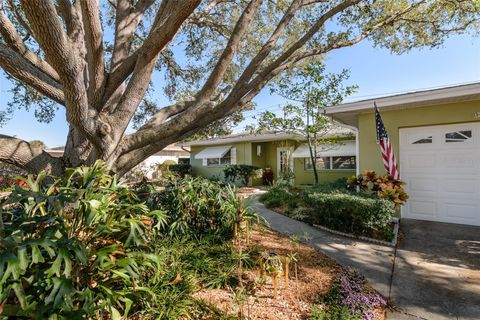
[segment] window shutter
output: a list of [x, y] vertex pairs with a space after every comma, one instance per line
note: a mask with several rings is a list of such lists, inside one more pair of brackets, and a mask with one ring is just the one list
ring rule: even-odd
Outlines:
[[203, 160], [202, 158], [202, 166], [207, 166], [208, 165], [207, 161], [208, 160], [204, 158]]
[[236, 153], [236, 148], [231, 148], [231, 164], [233, 165], [237, 164]]

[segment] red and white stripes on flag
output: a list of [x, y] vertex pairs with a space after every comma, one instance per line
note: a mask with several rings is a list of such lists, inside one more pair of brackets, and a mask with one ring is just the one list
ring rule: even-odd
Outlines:
[[399, 180], [400, 176], [396, 160], [390, 139], [384, 125], [376, 104], [375, 105], [375, 117], [377, 138], [377, 142], [380, 146], [382, 156], [383, 160], [384, 166], [389, 175], [393, 177], [394, 179]]

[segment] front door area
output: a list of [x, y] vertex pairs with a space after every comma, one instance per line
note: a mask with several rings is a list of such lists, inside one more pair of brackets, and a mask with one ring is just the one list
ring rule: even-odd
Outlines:
[[480, 225], [480, 122], [400, 129], [400, 162], [401, 178], [407, 183], [406, 190], [411, 197], [402, 210], [402, 217], [415, 219], [474, 225]]
[[277, 175], [280, 176], [282, 172], [283, 173], [287, 173], [289, 172], [293, 173], [293, 160], [292, 155], [294, 147], [280, 147], [278, 148], [277, 149]]

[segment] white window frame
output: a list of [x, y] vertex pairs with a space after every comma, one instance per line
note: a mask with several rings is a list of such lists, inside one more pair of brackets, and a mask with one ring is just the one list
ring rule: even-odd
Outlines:
[[[227, 152], [223, 157], [219, 158], [206, 158], [207, 162], [207, 166], [210, 167], [226, 166], [231, 164], [232, 160], [231, 162], [232, 157], [231, 154], [231, 149], [227, 151]], [[208, 162], [212, 160], [216, 160], [219, 162], [217, 163], [211, 164]], [[228, 162], [221, 163], [223, 158], [224, 160], [228, 159]]]
[[[325, 169], [317, 168], [317, 170], [332, 171], [349, 171], [356, 170], [357, 158], [358, 157], [353, 155], [351, 156], [336, 156], [320, 157], [317, 158], [327, 158], [329, 159], [328, 164], [329, 162], [329, 168], [323, 168]], [[347, 158], [354, 157], [355, 159], [355, 166], [354, 168], [350, 168], [344, 169], [340, 168], [334, 169], [333, 166], [333, 158], [339, 158], [337, 157], [342, 157]], [[310, 157], [306, 157], [305, 159], [304, 157], [304, 171], [313, 171], [313, 165], [312, 168], [306, 168], [307, 163], [306, 162], [311, 160], [311, 158]]]
[[[224, 167], [230, 165], [235, 165], [236, 163], [236, 148], [234, 147], [232, 147], [223, 157], [219, 158], [206, 158], [202, 159], [202, 166], [209, 167]], [[230, 158], [229, 156], [230, 161], [227, 163], [221, 163], [221, 159], [225, 158], [226, 154], [227, 155], [230, 154]], [[208, 161], [214, 159], [218, 160], [218, 164], [209, 164]]]

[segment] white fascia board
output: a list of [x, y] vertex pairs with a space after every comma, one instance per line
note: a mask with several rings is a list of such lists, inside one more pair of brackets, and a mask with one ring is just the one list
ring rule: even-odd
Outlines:
[[369, 110], [373, 110], [373, 104], [376, 103], [379, 108], [387, 109], [400, 106], [406, 108], [412, 108], [424, 106], [430, 103], [445, 103], [472, 100], [480, 99], [480, 83], [474, 83], [470, 84], [430, 90], [420, 91], [383, 97], [341, 104], [333, 107], [327, 107], [325, 111], [326, 115], [333, 115], [341, 113], [358, 112]]
[[270, 134], [248, 135], [236, 136], [228, 137], [206, 140], [195, 141], [189, 142], [184, 143], [183, 146], [198, 146], [219, 145], [235, 143], [240, 142], [262, 142], [284, 140], [301, 140], [303, 139], [300, 135], [296, 135], [284, 133], [280, 133], [278, 134]]

